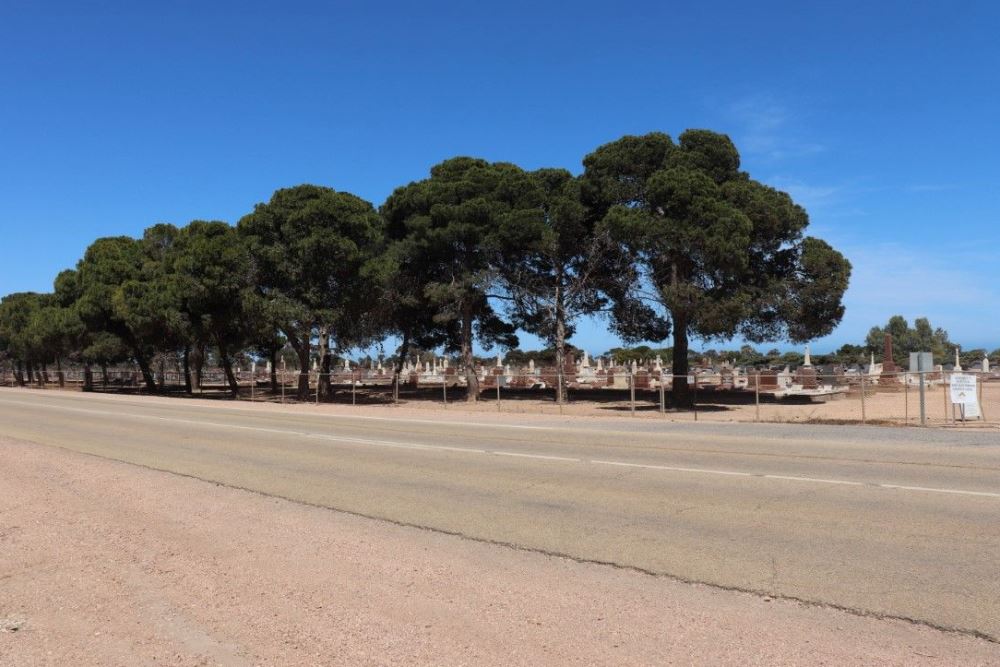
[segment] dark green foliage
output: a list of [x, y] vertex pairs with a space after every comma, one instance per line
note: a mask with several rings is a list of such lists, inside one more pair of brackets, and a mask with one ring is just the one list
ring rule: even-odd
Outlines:
[[[673, 337], [673, 374], [687, 376], [689, 336], [725, 340], [738, 335], [752, 342], [784, 338], [799, 342], [827, 334], [843, 317], [842, 297], [851, 271], [848, 261], [823, 241], [803, 236], [809, 217], [786, 194], [759, 183], [740, 170], [739, 155], [729, 138], [706, 130], [688, 130], [676, 144], [667, 135], [659, 133], [621, 139], [601, 147], [585, 158], [585, 192], [592, 205], [603, 214], [602, 225], [630, 252], [642, 272], [641, 286], [669, 319]], [[658, 321], [647, 332], [633, 331], [633, 338], [658, 339], [664, 330]], [[687, 384], [682, 378], [673, 385], [678, 402], [687, 401]]]
[[239, 234], [247, 241], [259, 295], [267, 302], [262, 307], [297, 352], [300, 367], [299, 396], [304, 399], [308, 394], [308, 374], [312, 336], [318, 331], [324, 373], [330, 372], [330, 342], [342, 349], [368, 342], [379, 333], [371, 306], [375, 302], [374, 283], [363, 275], [362, 269], [380, 250], [383, 239], [382, 220], [369, 202], [351, 194], [313, 185], [302, 185], [276, 191], [268, 203], [259, 205], [238, 223]]
[[[760, 183], [741, 170], [739, 155], [727, 136], [691, 129], [676, 142], [663, 133], [623, 137], [588, 154], [581, 178], [559, 168], [526, 172], [514, 164], [459, 157], [435, 165], [427, 178], [396, 189], [379, 211], [355, 195], [309, 184], [280, 190], [232, 227], [222, 222], [195, 221], [184, 227], [155, 224], [139, 239], [116, 237], [95, 240], [75, 269], [58, 275], [52, 294], [14, 294], [0, 301], [0, 354], [28, 372], [70, 359], [88, 366], [135, 360], [150, 391], [157, 390], [151, 361], [182, 359], [189, 388], [206, 358], [221, 362], [232, 390], [238, 390], [232, 367], [248, 349], [277, 363], [287, 344], [294, 349], [300, 371], [299, 396], [309, 395], [308, 373], [317, 341], [322, 371], [319, 393], [327, 396], [333, 355], [397, 334], [403, 342], [393, 358], [399, 369], [412, 347], [457, 353], [466, 370], [471, 401], [479, 397], [473, 346], [515, 348], [517, 328], [539, 335], [551, 348], [534, 357], [513, 351], [508, 358], [562, 364], [579, 316], [606, 313], [611, 330], [628, 342], [673, 338], [671, 349], [616, 350], [623, 360], [670, 352], [676, 375], [686, 376], [690, 357], [688, 338], [806, 341], [827, 333], [841, 320], [850, 265], [824, 241], [805, 236], [808, 216], [788, 195]], [[919, 319], [913, 332], [894, 318], [888, 328], [900, 331], [895, 350], [900, 357], [914, 344], [944, 356], [948, 336]], [[798, 355], [760, 354], [748, 345], [737, 353], [705, 353], [713, 360], [733, 358], [744, 364], [795, 363]], [[878, 348], [878, 331], [874, 329], [868, 345]], [[686, 382], [674, 384], [682, 403]]]
[[407, 310], [425, 311], [417, 320], [422, 333], [435, 329], [447, 340], [447, 349], [459, 352], [466, 368], [469, 400], [478, 400], [478, 382], [473, 363], [473, 338], [488, 349], [495, 343], [507, 348], [516, 346], [515, 328], [497, 315], [488, 298], [500, 247], [497, 232], [504, 221], [538, 205], [538, 193], [530, 175], [514, 165], [461, 157], [446, 161], [432, 168], [430, 178], [397, 189], [381, 208], [386, 222], [396, 269], [390, 281], [402, 286], [397, 291], [405, 296]]

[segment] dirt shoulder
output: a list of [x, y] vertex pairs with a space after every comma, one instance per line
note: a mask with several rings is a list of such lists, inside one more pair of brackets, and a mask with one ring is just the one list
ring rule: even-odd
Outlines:
[[941, 665], [984, 665], [1000, 663], [1000, 645], [898, 621], [864, 618], [837, 611], [691, 585], [619, 569], [570, 561], [314, 508], [165, 473], [0, 437], [0, 665], [17, 665], [486, 664]]

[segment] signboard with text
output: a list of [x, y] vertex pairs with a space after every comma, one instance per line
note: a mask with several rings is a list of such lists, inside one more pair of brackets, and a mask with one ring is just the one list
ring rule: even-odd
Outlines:
[[967, 374], [953, 374], [950, 379], [950, 390], [951, 402], [961, 408], [963, 419], [979, 418], [980, 414], [977, 393], [977, 381], [975, 375]]

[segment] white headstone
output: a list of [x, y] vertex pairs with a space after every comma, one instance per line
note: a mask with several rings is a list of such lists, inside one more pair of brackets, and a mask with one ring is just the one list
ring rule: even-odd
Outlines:
[[957, 346], [955, 349], [955, 356], [954, 371], [961, 371], [962, 369], [960, 362], [959, 353], [959, 349]]
[[983, 373], [990, 373], [990, 362], [988, 356], [984, 355], [982, 362], [981, 367]]
[[584, 349], [581, 365], [584, 368], [589, 368], [590, 366], [589, 353]]
[[267, 361], [266, 368], [266, 369], [269, 375], [272, 369], [272, 365], [270, 361]]
[[344, 366], [343, 366], [345, 371], [349, 371], [351, 368], [349, 359], [345, 357], [344, 360]]
[[442, 360], [444, 369], [447, 369], [448, 367], [449, 362], [447, 357], [444, 357]]
[[603, 357], [598, 357], [597, 360], [597, 370], [602, 370], [604, 369], [603, 362]]
[[498, 352], [496, 363], [496, 367], [501, 367], [503, 366], [501, 356]]
[[869, 366], [868, 375], [876, 375], [876, 367], [874, 357], [874, 353], [872, 352]]
[[313, 371], [317, 371], [318, 369], [318, 362], [315, 358], [313, 361], [312, 369]]
[[811, 360], [810, 349], [808, 345], [805, 348], [805, 352], [803, 366], [808, 367], [812, 366]]
[[535, 366], [534, 359], [529, 359], [529, 365], [528, 363], [529, 372], [534, 372], [535, 370]]

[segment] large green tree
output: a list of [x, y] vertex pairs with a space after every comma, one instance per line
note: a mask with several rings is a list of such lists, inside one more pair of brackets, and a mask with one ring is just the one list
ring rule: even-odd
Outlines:
[[488, 348], [496, 344], [508, 347], [516, 347], [515, 327], [500, 318], [490, 301], [489, 289], [495, 282], [495, 269], [498, 252], [497, 231], [505, 218], [537, 203], [536, 190], [529, 175], [515, 165], [458, 156], [436, 165], [428, 178], [396, 189], [382, 207], [398, 268], [397, 280], [420, 286], [422, 293], [416, 303], [427, 307], [440, 331], [448, 336], [448, 348], [459, 353], [466, 375], [469, 401], [479, 400], [479, 384], [473, 354], [475, 341]]
[[[635, 278], [633, 264], [620, 245], [613, 242], [608, 230], [596, 225], [597, 220], [582, 200], [580, 180], [563, 169], [541, 169], [530, 174], [534, 191], [526, 191], [521, 207], [502, 217], [497, 233], [501, 253], [496, 269], [515, 324], [521, 329], [539, 336], [554, 349], [556, 368], [564, 368], [568, 340], [574, 332], [578, 317], [606, 311], [612, 302], [620, 305], [619, 310], [634, 310], [639, 302], [629, 302]], [[565, 388], [560, 384], [557, 388], [557, 401], [564, 401]], [[651, 312], [650, 323], [656, 318]]]
[[331, 367], [331, 343], [341, 350], [368, 342], [377, 332], [377, 323], [369, 317], [369, 310], [375, 296], [373, 283], [363, 277], [361, 268], [379, 251], [383, 239], [381, 219], [370, 203], [352, 194], [312, 185], [301, 185], [276, 191], [269, 202], [260, 204], [238, 222], [239, 233], [247, 241], [260, 295], [267, 301], [266, 311], [280, 326], [281, 331], [296, 352], [300, 368], [298, 394], [302, 400], [309, 396], [308, 374], [312, 339], [318, 336], [322, 372], [320, 392], [329, 394], [329, 375]]
[[90, 332], [95, 335], [110, 334], [113, 340], [121, 341], [139, 367], [147, 390], [156, 393], [157, 387], [151, 365], [151, 359], [164, 335], [164, 309], [161, 305], [165, 296], [150, 279], [150, 275], [158, 270], [155, 266], [157, 259], [148, 254], [149, 245], [128, 236], [100, 238], [88, 247], [76, 270], [79, 282], [78, 313]]
[[19, 292], [4, 296], [0, 302], [0, 345], [14, 361], [16, 381], [21, 385], [25, 384], [25, 373], [27, 373], [27, 383], [32, 381], [39, 352], [34, 342], [30, 326], [35, 315], [43, 306], [45, 295], [33, 292]]
[[172, 244], [165, 256], [165, 277], [173, 304], [184, 319], [184, 330], [189, 334], [189, 345], [203, 350], [210, 345], [216, 349], [231, 392], [235, 395], [238, 391], [238, 383], [233, 370], [233, 358], [250, 339], [253, 328], [248, 316], [246, 304], [253, 286], [252, 267], [247, 246], [234, 227], [219, 221], [194, 221], [174, 231]]
[[664, 133], [625, 137], [600, 147], [584, 159], [585, 192], [591, 204], [603, 213], [602, 223], [633, 256], [642, 273], [642, 286], [669, 319], [673, 341], [674, 398], [681, 405], [691, 401], [687, 384], [689, 339], [693, 336], [708, 339], [727, 339], [737, 336], [756, 342], [785, 338], [797, 343], [829, 333], [843, 317], [842, 297], [851, 274], [849, 261], [824, 241], [803, 235], [808, 223], [807, 212], [786, 194], [750, 178], [740, 167], [740, 154], [727, 136], [704, 130], [687, 130], [676, 143]]

